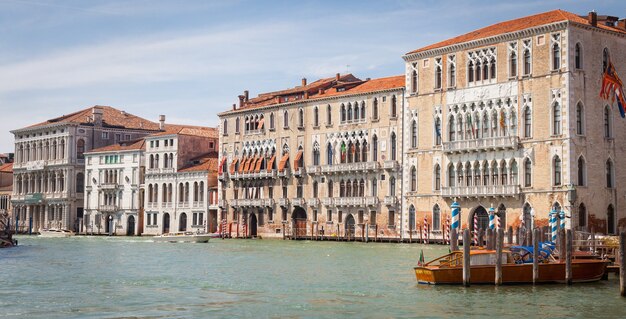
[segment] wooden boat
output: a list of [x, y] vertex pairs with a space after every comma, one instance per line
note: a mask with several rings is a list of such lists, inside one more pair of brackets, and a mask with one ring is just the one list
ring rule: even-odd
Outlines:
[[62, 229], [51, 228], [49, 229], [41, 229], [39, 232], [39, 237], [52, 238], [61, 238], [74, 236], [74, 232], [68, 230]]
[[[463, 284], [463, 251], [456, 251], [414, 268], [418, 283], [425, 284]], [[471, 250], [470, 255], [470, 284], [495, 284], [496, 251], [492, 250]], [[502, 251], [502, 284], [533, 284], [533, 263], [517, 263], [509, 251]], [[604, 260], [582, 259], [572, 259], [572, 282], [591, 282], [600, 280], [604, 275], [608, 262]], [[565, 283], [565, 262], [544, 262], [539, 264], [539, 274], [538, 283]]]
[[187, 242], [200, 243], [204, 243], [208, 242], [213, 235], [206, 233], [182, 232], [178, 232], [176, 233], [168, 233], [156, 236], [153, 237], [153, 241], [158, 242]]

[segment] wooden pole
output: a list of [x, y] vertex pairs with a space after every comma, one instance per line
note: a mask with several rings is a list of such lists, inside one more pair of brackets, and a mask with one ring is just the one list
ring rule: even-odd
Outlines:
[[450, 250], [453, 251], [457, 251], [458, 249], [458, 231], [456, 228], [452, 228], [450, 231]]
[[516, 244], [519, 245], [520, 245], [521, 241], [520, 238], [521, 232], [519, 227], [516, 227], [516, 237], [515, 235], [516, 240]]
[[484, 244], [484, 235], [485, 233], [483, 229], [479, 229], [478, 234], [478, 243], [475, 245], [479, 246], [483, 246]]
[[566, 241], [565, 239], [566, 245], [566, 258], [565, 276], [566, 282], [569, 286], [570, 285], [572, 284], [572, 250], [573, 242], [572, 231], [571, 229], [567, 229], [565, 233], [566, 235]]
[[591, 242], [592, 254], [595, 254], [596, 252], [596, 247], [595, 234], [593, 229], [592, 227], [591, 234]]
[[493, 250], [494, 248], [493, 236], [493, 230], [490, 228], [488, 228], [486, 232], [486, 246], [487, 250]]
[[565, 233], [564, 229], [559, 229], [558, 235], [559, 243], [559, 256], [560, 262], [565, 262], [566, 256], [566, 251], [565, 253], [566, 248], [565, 241]]
[[510, 245], [514, 244], [513, 243], [513, 230], [512, 226], [509, 226], [508, 231], [508, 239], [507, 243]]
[[376, 224], [375, 227], [375, 241], [374, 239], [375, 243], [377, 241], [378, 229], [378, 224]]
[[285, 229], [286, 231], [285, 226], [285, 225], [283, 222], [282, 226], [283, 240], [287, 239], [286, 238]]
[[624, 258], [624, 252], [626, 252], [626, 232], [621, 232], [619, 236], [619, 292], [622, 297], [626, 297], [626, 258]]
[[536, 284], [538, 280], [539, 276], [539, 268], [538, 264], [539, 254], [539, 238], [538, 234], [542, 231], [538, 228], [534, 230], [535, 234], [535, 236], [533, 236], [533, 284]]
[[533, 231], [530, 227], [527, 229], [526, 244], [528, 246], [532, 245], [533, 239]]
[[463, 285], [468, 288], [470, 284], [470, 244], [471, 242], [469, 229], [465, 229], [463, 233]]
[[504, 229], [501, 228], [497, 230], [496, 235], [496, 241], [495, 245], [496, 255], [495, 281], [496, 286], [497, 285], [501, 285], [502, 283], [502, 251], [504, 244]]

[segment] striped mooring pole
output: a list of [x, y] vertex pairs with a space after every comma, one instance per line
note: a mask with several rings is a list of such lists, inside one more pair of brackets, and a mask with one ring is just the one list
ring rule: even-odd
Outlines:
[[452, 212], [451, 211], [452, 218], [452, 222], [451, 229], [456, 229], [456, 230], [460, 229], [460, 225], [459, 221], [460, 217], [460, 205], [455, 201], [451, 204]]
[[423, 243], [426, 244], [428, 243], [428, 225], [427, 218], [425, 215], [424, 219], [423, 228]]
[[560, 227], [561, 229], [565, 229], [566, 223], [565, 213], [562, 209], [559, 214], [560, 222]]
[[474, 217], [473, 223], [474, 225], [474, 235], [473, 233], [474, 241], [475, 245], [477, 246], [479, 245], [478, 240], [478, 216], [475, 212]]
[[556, 243], [558, 226], [556, 219], [557, 212], [553, 209], [550, 213], [550, 219], [551, 237], [551, 241]]
[[447, 216], [446, 220], [446, 224], [444, 229], [446, 232], [445, 240], [445, 244], [449, 245], [450, 243], [450, 216]]
[[489, 228], [493, 230], [495, 229], [495, 210], [493, 206], [492, 204], [489, 210]]

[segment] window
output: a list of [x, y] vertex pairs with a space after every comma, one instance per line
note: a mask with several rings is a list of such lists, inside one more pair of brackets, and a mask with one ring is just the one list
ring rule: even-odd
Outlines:
[[561, 179], [561, 159], [557, 156], [556, 155], [553, 161], [553, 185], [556, 186], [560, 186], [562, 182]]
[[315, 127], [319, 126], [319, 111], [318, 107], [315, 107], [314, 110], [314, 125]]
[[374, 135], [372, 139], [372, 159], [373, 161], [377, 161], [378, 159], [377, 152], [378, 154], [378, 139], [376, 135]]
[[530, 75], [532, 71], [531, 51], [531, 47], [532, 43], [531, 40], [524, 40], [523, 43], [524, 48], [523, 51], [523, 75], [526, 76]]
[[442, 85], [442, 63], [441, 58], [436, 58], [435, 61], [435, 89], [441, 89]]
[[610, 204], [607, 209], [607, 233], [610, 234], [614, 234], [615, 232], [615, 218], [614, 209], [612, 204]]
[[83, 173], [78, 173], [76, 176], [76, 193], [83, 193], [84, 191], [84, 184], [85, 180], [84, 175]]
[[304, 111], [303, 109], [299, 109], [299, 120], [298, 125], [299, 123], [298, 127], [300, 128], [304, 128]]
[[346, 108], [344, 104], [342, 102], [341, 107], [341, 121], [343, 124], [346, 120]]
[[375, 97], [373, 101], [372, 112], [372, 117], [375, 121], [376, 120], [379, 118], [378, 105], [378, 99], [376, 98]]
[[395, 212], [393, 211], [389, 211], [388, 214], [388, 227], [395, 227]]
[[411, 171], [411, 191], [413, 191], [413, 192], [417, 190], [417, 174], [416, 167], [414, 166], [412, 166]]
[[518, 66], [517, 59], [517, 46], [515, 43], [515, 47], [511, 49], [511, 51], [509, 55], [509, 77], [513, 78], [518, 76], [517, 75], [517, 70]]
[[555, 102], [553, 105], [552, 109], [553, 125], [553, 135], [561, 135], [561, 108], [559, 103]]
[[365, 102], [362, 101], [361, 104], [361, 120], [365, 120], [366, 116]]
[[611, 120], [610, 113], [610, 109], [608, 105], [606, 105], [604, 109], [604, 113], [603, 117], [604, 123], [604, 137], [607, 138], [611, 138], [612, 134]]
[[391, 146], [391, 155], [390, 153], [391, 160], [395, 161], [396, 159], [396, 136], [395, 132], [392, 132], [391, 137], [391, 143], [390, 148]]
[[392, 176], [389, 181], [389, 189], [390, 187], [389, 194], [391, 196], [395, 196], [395, 192], [396, 184], [395, 186], [396, 182], [395, 177]]
[[579, 102], [576, 107], [576, 134], [581, 135], [585, 134], [584, 133], [583, 129], [584, 113], [583, 106], [581, 102]]
[[318, 194], [318, 185], [317, 181], [314, 181], [312, 186], [313, 198], [317, 198], [319, 197]]
[[495, 79], [496, 77], [496, 62], [495, 58], [492, 57], [490, 61], [490, 77], [491, 79]]
[[604, 48], [603, 52], [602, 65], [602, 72], [604, 73], [606, 70], [608, 66], [610, 56], [609, 53], [608, 48]]
[[453, 165], [451, 164], [448, 168], [448, 186], [450, 187], [454, 187], [456, 178], [455, 177], [455, 169]]
[[395, 95], [393, 95], [391, 101], [391, 117], [393, 118], [397, 117], [397, 99]]
[[371, 196], [376, 197], [377, 195], [377, 180], [374, 178], [371, 182]]
[[606, 183], [606, 187], [611, 188], [613, 187], [613, 167], [611, 159], [607, 160], [605, 165]]
[[474, 82], [474, 65], [473, 61], [470, 61], [468, 65], [468, 81], [469, 83]]
[[448, 87], [455, 87], [456, 85], [456, 68], [455, 55], [450, 55], [448, 58]]
[[415, 120], [412, 121], [411, 130], [411, 146], [412, 148], [416, 148], [417, 146], [417, 138], [418, 140], [417, 134], [418, 132], [417, 121]]
[[584, 159], [581, 155], [578, 160], [578, 168], [577, 172], [578, 182], [577, 186], [585, 186], [586, 182], [585, 184], [586, 168]]
[[[228, 133], [228, 120], [226, 119], [224, 119], [223, 126], [223, 135], [227, 135]], [[151, 142], [151, 148], [152, 146], [152, 140]]]
[[342, 217], [343, 213], [342, 211], [338, 211], [338, 222], [341, 223], [343, 222], [343, 218]]
[[528, 138], [532, 137], [532, 115], [530, 107], [525, 107], [524, 111], [524, 138]]
[[235, 121], [235, 134], [239, 134], [240, 132], [240, 119], [238, 116]]
[[432, 229], [435, 230], [440, 230], [441, 228], [441, 218], [440, 207], [437, 205], [436, 204], [433, 208], [432, 219]]
[[409, 208], [409, 229], [410, 231], [414, 231], [416, 227], [415, 214], [415, 208], [412, 204]]
[[584, 227], [586, 226], [587, 216], [586, 205], [585, 207], [584, 203], [582, 203], [579, 205], [578, 212], [578, 226], [580, 227]]
[[531, 187], [532, 185], [532, 164], [530, 160], [531, 159], [526, 158], [524, 161], [524, 186], [527, 187]]
[[455, 126], [455, 122], [454, 117], [451, 116], [449, 120], [449, 136], [448, 140], [451, 141], [455, 141], [455, 133], [456, 131]]
[[102, 139], [109, 139], [109, 133], [107, 132], [102, 132]]
[[332, 210], [330, 209], [327, 210], [327, 214], [326, 218], [327, 222], [331, 222], [332, 224]]
[[331, 105], [329, 105], [331, 104], [327, 105], [327, 125], [331, 125], [332, 123], [332, 116]]
[[411, 76], [411, 91], [412, 93], [416, 93], [417, 91], [417, 80], [418, 82], [417, 71], [415, 70], [413, 70]]
[[77, 158], [80, 159], [84, 159], [85, 143], [83, 139], [78, 139], [76, 146]]
[[561, 58], [560, 39], [560, 35], [558, 34], [554, 34], [551, 39], [553, 43], [552, 44], [552, 70], [559, 70], [561, 66]]
[[583, 62], [582, 57], [583, 59], [582, 52], [582, 48], [580, 43], [576, 43], [575, 48], [575, 69], [582, 69], [583, 65]]
[[377, 224], [376, 219], [377, 219], [376, 216], [376, 211], [370, 211], [370, 216], [369, 221], [372, 226]]
[[269, 126], [270, 130], [274, 130], [275, 128], [275, 119], [273, 111], [271, 114], [270, 112], [270, 124]]
[[435, 120], [435, 145], [441, 145], [442, 142], [441, 137], [441, 121], [439, 117], [438, 116]]
[[435, 172], [434, 177], [435, 175], [434, 188], [436, 190], [440, 190], [441, 188], [441, 169], [439, 165], [437, 164], [435, 167]]

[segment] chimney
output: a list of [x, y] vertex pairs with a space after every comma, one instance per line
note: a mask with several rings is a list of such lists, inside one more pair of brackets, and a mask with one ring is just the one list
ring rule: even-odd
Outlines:
[[249, 98], [249, 91], [247, 90], [244, 91], [245, 102], [248, 102]]
[[324, 95], [324, 91], [325, 92], [323, 88], [321, 88], [318, 90], [318, 94], [322, 95], [323, 93]]
[[588, 13], [588, 21], [593, 27], [597, 26], [597, 13], [594, 11], [592, 11]]
[[232, 109], [233, 111], [236, 110], [236, 106], [235, 102], [232, 106]]
[[165, 128], [165, 115], [159, 115], [159, 128], [160, 130], [164, 130]]
[[617, 28], [623, 31], [626, 31], [626, 19], [621, 19], [620, 21], [619, 19], [616, 25]]
[[245, 98], [245, 96], [244, 95], [240, 95], [238, 96], [239, 100], [239, 108], [243, 107], [244, 102]]
[[307, 79], [306, 78], [302, 78], [302, 85], [303, 87], [307, 85]]
[[103, 116], [103, 108], [100, 106], [94, 106], [92, 109], [92, 114], [94, 125], [98, 126], [102, 126]]
[[336, 81], [339, 81], [340, 79], [340, 73], [336, 73]]

